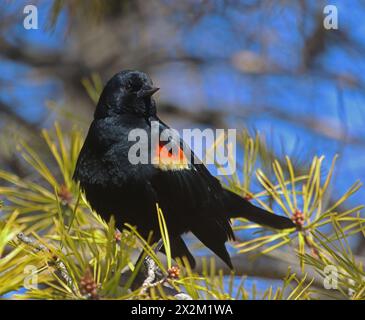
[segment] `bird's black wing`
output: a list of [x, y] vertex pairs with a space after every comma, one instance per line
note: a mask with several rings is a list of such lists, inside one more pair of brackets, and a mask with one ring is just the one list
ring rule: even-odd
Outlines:
[[[230, 223], [230, 218], [242, 217], [259, 224], [278, 229], [292, 228], [296, 227], [290, 219], [270, 213], [265, 210], [255, 206], [246, 200], [234, 193], [222, 187], [218, 179], [212, 176], [204, 164], [199, 161], [193, 152], [179, 136], [172, 135], [169, 141], [183, 150], [186, 157], [190, 160], [186, 166], [180, 167], [162, 168], [152, 182], [161, 203], [164, 203], [168, 210], [175, 212], [178, 205], [180, 207], [178, 218], [179, 225], [183, 225], [186, 220], [189, 224], [189, 228], [203, 243], [220, 257], [229, 265], [231, 265], [230, 260], [224, 244], [228, 239], [234, 239], [234, 235]], [[170, 129], [160, 119], [156, 118], [159, 122], [160, 130]]]
[[[293, 228], [295, 226], [291, 220], [285, 217], [269, 213], [267, 211], [255, 206], [249, 201], [230, 191], [222, 187], [218, 179], [211, 175], [205, 165], [201, 163], [194, 153], [181, 138], [179, 142], [182, 149], [185, 148], [191, 156], [191, 161], [193, 169], [204, 179], [209, 186], [209, 188], [214, 196], [224, 203], [225, 212], [229, 218], [235, 218], [242, 217], [262, 225], [277, 229]], [[167, 128], [169, 127], [160, 120], [163, 128]]]
[[[185, 143], [177, 136], [171, 135], [168, 142], [183, 151], [185, 157], [188, 161], [183, 164], [157, 165], [160, 169], [151, 181], [151, 183], [157, 195], [160, 204], [164, 211], [168, 224], [171, 229], [172, 233], [184, 231], [190, 231], [209, 248], [227, 263], [231, 266], [230, 258], [225, 247], [225, 242], [229, 239], [233, 239], [234, 235], [230, 223], [229, 218], [225, 212], [224, 203], [222, 200], [223, 189], [219, 181], [209, 173], [208, 169], [204, 166]], [[157, 118], [152, 120], [159, 122], [159, 127], [161, 132], [169, 127]]]

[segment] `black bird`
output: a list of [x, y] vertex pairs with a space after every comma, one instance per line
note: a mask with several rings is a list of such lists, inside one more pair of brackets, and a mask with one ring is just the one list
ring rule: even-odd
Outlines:
[[[193, 160], [176, 162], [170, 152], [163, 152], [169, 161], [141, 163], [134, 164], [128, 159], [129, 150], [137, 142], [127, 138], [132, 129], [143, 129], [151, 137], [151, 123], [158, 122], [158, 130], [161, 132], [169, 127], [158, 118], [156, 111], [156, 103], [152, 96], [158, 89], [154, 87], [150, 78], [143, 72], [127, 70], [118, 73], [111, 78], [103, 90], [94, 114], [94, 118], [79, 156], [74, 174], [74, 180], [79, 181], [88, 201], [94, 210], [107, 220], [114, 214], [116, 221], [116, 226], [120, 229], [127, 223], [135, 225], [142, 236], [147, 237], [150, 231], [153, 231], [155, 243], [159, 240], [160, 234], [156, 210], [156, 202], [160, 206], [166, 220], [173, 257], [186, 257], [193, 267], [196, 263], [180, 235], [190, 231], [205, 245], [221, 258], [232, 269], [232, 264], [225, 246], [226, 241], [234, 239], [230, 218], [242, 217], [262, 225], [282, 229], [296, 227], [290, 219], [270, 213], [254, 205], [232, 192], [224, 188], [202, 163], [197, 163], [195, 156], [179, 137], [170, 137], [169, 141], [179, 147], [178, 159]], [[161, 142], [155, 150], [148, 141], [148, 150], [162, 161], [161, 151], [166, 145]]]

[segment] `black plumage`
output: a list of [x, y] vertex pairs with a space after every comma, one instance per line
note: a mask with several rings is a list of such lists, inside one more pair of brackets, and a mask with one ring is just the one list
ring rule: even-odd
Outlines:
[[[191, 161], [181, 166], [162, 166], [158, 164], [132, 164], [128, 158], [128, 151], [137, 142], [128, 140], [129, 131], [137, 128], [144, 129], [149, 137], [151, 133], [151, 123], [157, 120], [160, 132], [169, 127], [158, 118], [156, 111], [156, 103], [151, 95], [159, 89], [153, 87], [151, 79], [143, 72], [128, 70], [114, 75], [104, 88], [97, 105], [93, 120], [78, 159], [73, 179], [79, 182], [92, 208], [107, 220], [114, 214], [117, 226], [120, 230], [125, 223], [137, 226], [137, 230], [146, 238], [151, 230], [155, 241], [159, 240], [159, 229], [156, 211], [156, 202], [161, 208], [165, 217], [169, 233], [173, 257], [186, 256], [194, 266], [194, 259], [181, 237], [182, 234], [190, 231], [232, 268], [231, 261], [225, 246], [226, 240], [235, 239], [230, 223], [230, 218], [243, 217], [260, 224], [279, 229], [295, 227], [290, 219], [275, 215], [257, 207], [235, 194], [223, 188], [218, 180], [212, 176], [204, 165]], [[188, 160], [194, 160], [195, 156], [178, 137], [170, 137], [169, 141], [183, 149]], [[149, 142], [146, 147], [150, 152], [152, 147]], [[186, 150], [192, 153], [187, 155]]]

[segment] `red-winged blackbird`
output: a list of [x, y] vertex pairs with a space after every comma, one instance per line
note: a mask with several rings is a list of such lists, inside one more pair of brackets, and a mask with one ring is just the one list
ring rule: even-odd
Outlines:
[[[222, 259], [232, 268], [232, 264], [225, 246], [227, 240], [235, 238], [230, 224], [230, 218], [243, 217], [260, 224], [279, 229], [295, 227], [290, 219], [270, 213], [253, 205], [234, 193], [223, 188], [218, 180], [212, 176], [204, 165], [196, 162], [194, 154], [187, 155], [192, 161], [176, 164], [172, 161], [167, 163], [161, 162], [132, 164], [128, 156], [130, 148], [137, 143], [128, 137], [130, 131], [137, 128], [145, 130], [150, 139], [151, 133], [151, 123], [157, 120], [160, 132], [169, 127], [158, 118], [156, 111], [156, 104], [152, 96], [158, 89], [154, 87], [150, 78], [142, 72], [127, 70], [114, 75], [105, 86], [97, 105], [93, 120], [78, 159], [73, 179], [79, 182], [92, 208], [107, 220], [114, 214], [117, 226], [120, 230], [127, 223], [137, 226], [137, 230], [145, 237], [153, 230], [154, 241], [158, 241], [160, 236], [159, 226], [156, 211], [156, 202], [160, 206], [165, 217], [170, 239], [172, 257], [187, 257], [191, 264], [195, 264], [194, 259], [181, 237], [182, 234], [190, 231], [204, 244]], [[185, 156], [187, 148], [177, 136], [169, 138], [173, 143], [184, 150]], [[164, 145], [160, 144], [154, 152], [156, 157], [162, 157], [161, 150]], [[172, 158], [170, 154], [165, 152], [165, 156]], [[179, 149], [178, 159], [182, 158]], [[148, 151], [152, 148], [149, 142]]]

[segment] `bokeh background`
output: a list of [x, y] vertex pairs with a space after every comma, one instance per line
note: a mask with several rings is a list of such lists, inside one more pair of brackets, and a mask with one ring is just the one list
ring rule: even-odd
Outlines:
[[[85, 90], [85, 83], [92, 78], [105, 82], [115, 73], [124, 69], [138, 69], [148, 73], [161, 89], [157, 95], [160, 117], [175, 128], [246, 128], [251, 132], [258, 131], [265, 140], [272, 155], [279, 158], [288, 155], [293, 159], [297, 168], [306, 166], [314, 155], [326, 155], [325, 166], [329, 167], [333, 156], [339, 154], [333, 194], [341, 194], [356, 180], [365, 178], [365, 59], [365, 2], [358, 0], [335, 1], [307, 0], [241, 0], [159, 0], [31, 1], [38, 9], [38, 30], [26, 30], [23, 26], [25, 1], [1, 1], [0, 10], [0, 168], [15, 172], [22, 177], [32, 175], [18, 158], [13, 141], [19, 136], [26, 137], [41, 155], [46, 148], [40, 137], [39, 129], [51, 127], [57, 120], [66, 131], [75, 125], [86, 132], [96, 105]], [[339, 30], [326, 30], [323, 26], [324, 15], [323, 8], [328, 4], [337, 5]], [[364, 240], [354, 239], [353, 248], [357, 255], [365, 255]], [[351, 205], [363, 203], [365, 192], [362, 188], [351, 200]]]

